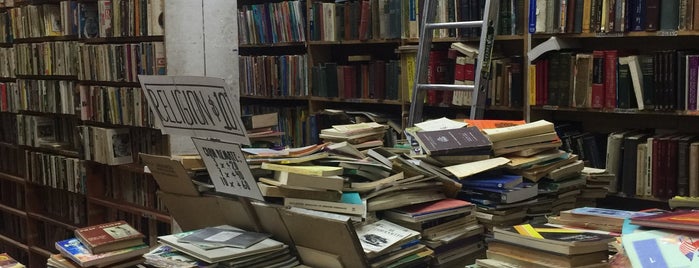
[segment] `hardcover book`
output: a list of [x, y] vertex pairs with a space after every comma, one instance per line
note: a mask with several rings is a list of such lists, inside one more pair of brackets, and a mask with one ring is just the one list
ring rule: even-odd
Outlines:
[[631, 224], [652, 227], [668, 229], [690, 231], [699, 231], [699, 211], [678, 211], [672, 212], [631, 218]]
[[195, 244], [203, 244], [207, 246], [207, 248], [222, 247], [230, 246], [236, 248], [247, 248], [269, 237], [269, 234], [245, 231], [241, 231], [226, 229], [215, 227], [209, 227], [197, 230], [187, 236], [179, 238], [177, 242], [183, 242]]
[[524, 224], [504, 228], [494, 227], [493, 231], [495, 240], [502, 241], [549, 252], [569, 255], [582, 254], [608, 250], [608, 243], [615, 239], [613, 236], [602, 234], [545, 225], [536, 225]]
[[148, 252], [148, 245], [142, 244], [137, 246], [120, 249], [103, 253], [95, 254], [90, 253], [86, 247], [76, 238], [66, 239], [55, 243], [56, 248], [62, 255], [67, 257], [74, 261], [83, 267], [98, 266], [105, 266], [123, 261], [124, 260], [138, 256]]
[[378, 253], [383, 251], [397, 243], [405, 241], [412, 238], [419, 238], [420, 234], [419, 232], [406, 228], [386, 220], [382, 220], [374, 223], [364, 225], [355, 229], [360, 242], [365, 252], [373, 252]]
[[119, 221], [113, 222], [76, 229], [74, 233], [77, 239], [81, 241], [90, 252], [94, 254], [107, 252], [120, 249], [127, 248], [143, 244], [144, 235], [136, 230], [123, 220]]
[[490, 150], [492, 144], [485, 135], [480, 132], [478, 128], [474, 127], [467, 127], [465, 128], [461, 128], [445, 130], [429, 131], [421, 131], [416, 133], [417, 141], [426, 152], [427, 154], [434, 155], [443, 155], [470, 154], [477, 151], [479, 153]]

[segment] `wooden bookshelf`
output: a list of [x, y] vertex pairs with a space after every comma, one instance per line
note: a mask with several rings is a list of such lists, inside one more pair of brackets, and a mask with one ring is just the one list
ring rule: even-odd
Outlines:
[[63, 222], [63, 221], [52, 218], [38, 213], [32, 212], [28, 212], [27, 214], [30, 219], [33, 219], [52, 224], [71, 231], [76, 229], [80, 227], [78, 226], [77, 226]]
[[79, 39], [82, 43], [91, 44], [115, 44], [128, 43], [151, 42], [164, 42], [164, 36], [159, 35], [157, 36], [135, 36], [113, 37], [100, 37]]
[[23, 185], [27, 182], [25, 178], [13, 175], [0, 172], [0, 179], [11, 181], [15, 183]]
[[48, 36], [44, 37], [26, 38], [17, 38], [13, 40], [14, 45], [15, 44], [22, 43], [35, 43], [48, 42], [69, 41], [79, 41], [80, 39], [78, 36], [74, 35], [70, 35], [68, 36]]
[[110, 200], [106, 198], [88, 197], [88, 201], [94, 204], [122, 211], [128, 212], [132, 214], [140, 215], [145, 218], [154, 219], [158, 221], [168, 223], [172, 220], [170, 216], [162, 212], [155, 211], [151, 209], [141, 207], [136, 205], [130, 204], [126, 204], [120, 201]]
[[22, 210], [11, 207], [0, 203], [0, 210], [4, 211], [25, 219], [28, 217], [27, 212]]
[[80, 79], [79, 84], [83, 85], [94, 86], [99, 86], [120, 87], [129, 87], [140, 88], [141, 84], [138, 82], [116, 81], [99, 81], [85, 80], [81, 80]]
[[0, 235], [0, 240], [2, 243], [6, 243], [11, 245], [17, 248], [19, 248], [25, 251], [27, 251], [29, 248], [26, 244], [22, 243], [3, 235]]
[[17, 74], [16, 77], [17, 79], [38, 80], [77, 80], [77, 76], [75, 75], [25, 75]]

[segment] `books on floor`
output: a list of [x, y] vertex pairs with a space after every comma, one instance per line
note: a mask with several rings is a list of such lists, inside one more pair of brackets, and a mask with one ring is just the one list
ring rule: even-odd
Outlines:
[[56, 248], [61, 254], [63, 256], [70, 259], [80, 266], [83, 267], [87, 267], [99, 265], [100, 266], [105, 266], [122, 262], [130, 259], [139, 257], [149, 251], [148, 245], [143, 244], [136, 246], [116, 250], [103, 253], [93, 254], [76, 238], [71, 238], [65, 240], [57, 241], [55, 244]]

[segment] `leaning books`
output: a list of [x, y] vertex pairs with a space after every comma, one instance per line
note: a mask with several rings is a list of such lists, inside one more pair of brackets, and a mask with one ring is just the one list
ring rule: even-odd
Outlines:
[[74, 233], [76, 237], [91, 253], [95, 254], [102, 253], [135, 246], [143, 244], [143, 239], [144, 235], [139, 232], [123, 220], [121, 221], [111, 222], [87, 227], [83, 228], [75, 229]]
[[116, 263], [139, 256], [147, 252], [149, 248], [145, 244], [99, 254], [92, 254], [87, 249], [79, 240], [75, 238], [59, 241], [55, 245], [57, 250], [64, 256], [69, 258], [78, 264], [83, 267], [87, 267], [96, 265], [103, 266]]

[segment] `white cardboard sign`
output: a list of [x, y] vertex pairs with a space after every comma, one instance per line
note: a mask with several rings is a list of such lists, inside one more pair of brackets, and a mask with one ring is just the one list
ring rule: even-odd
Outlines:
[[201, 156], [217, 192], [239, 196], [247, 197], [259, 200], [264, 201], [263, 197], [248, 166], [239, 144], [229, 143], [218, 141], [192, 138], [193, 142]]
[[249, 145], [249, 140], [239, 114], [235, 107], [231, 91], [223, 79], [208, 77], [180, 76], [140, 76], [139, 80], [150, 110], [155, 116], [164, 133], [193, 137], [209, 138]]

